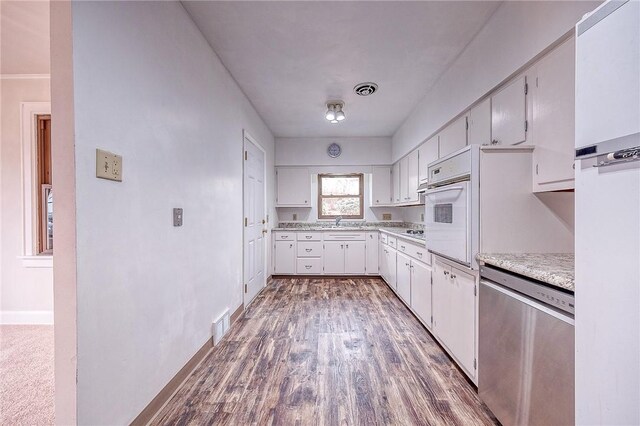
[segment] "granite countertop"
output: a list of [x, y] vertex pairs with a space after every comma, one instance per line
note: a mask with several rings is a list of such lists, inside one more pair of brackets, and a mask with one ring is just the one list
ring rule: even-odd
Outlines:
[[514, 254], [510, 253], [492, 254], [479, 253], [477, 257], [478, 261], [485, 264], [490, 265], [567, 290], [571, 291], [575, 291], [575, 262], [574, 254], [550, 253], [530, 253]]
[[423, 225], [404, 222], [346, 222], [337, 227], [331, 222], [312, 223], [291, 222], [287, 223], [281, 223], [271, 231], [373, 231], [380, 230], [406, 239], [423, 245], [425, 241], [424, 235], [415, 235], [407, 234], [406, 230], [413, 229], [423, 229]]

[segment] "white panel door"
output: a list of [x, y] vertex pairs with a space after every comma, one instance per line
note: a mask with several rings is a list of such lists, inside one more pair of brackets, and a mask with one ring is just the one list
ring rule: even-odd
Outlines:
[[296, 253], [295, 242], [291, 241], [276, 241], [274, 245], [274, 274], [295, 274], [296, 270]]
[[[546, 56], [537, 64], [535, 84], [533, 90], [532, 142], [536, 147], [533, 153], [534, 161], [534, 183], [539, 185], [553, 182], [570, 181], [574, 180], [575, 94], [575, 39], [571, 38]], [[573, 187], [573, 181], [566, 188]]]
[[341, 241], [326, 241], [324, 244], [324, 274], [345, 274], [345, 257], [344, 253], [345, 249], [345, 242]]
[[423, 321], [428, 327], [431, 327], [431, 316], [432, 298], [431, 289], [431, 268], [420, 262], [412, 261], [411, 264], [411, 306], [414, 311]]
[[451, 333], [448, 346], [463, 367], [469, 372], [474, 373], [475, 346], [475, 334], [476, 326], [475, 322], [476, 314], [475, 277], [456, 268], [452, 268], [450, 278], [451, 282], [450, 286], [452, 303], [451, 308]]
[[439, 135], [439, 152], [440, 158], [444, 157], [467, 146], [467, 128], [466, 115], [463, 115], [447, 126]]
[[428, 172], [427, 168], [429, 164], [439, 158], [439, 144], [438, 135], [431, 138], [419, 147], [419, 169], [418, 171], [420, 184], [428, 181]]
[[400, 160], [393, 165], [392, 174], [392, 190], [394, 203], [400, 203], [402, 199], [400, 182], [401, 178], [400, 165]]
[[487, 98], [482, 102], [471, 109], [468, 118], [468, 144], [470, 145], [474, 144], [485, 145], [491, 144], [491, 99]]
[[276, 183], [277, 187], [276, 204], [278, 206], [307, 207], [311, 207], [311, 182], [309, 170], [305, 168], [286, 168], [280, 167], [276, 169]]
[[411, 261], [409, 257], [402, 253], [398, 252], [396, 260], [397, 261], [396, 288], [397, 293], [409, 306], [411, 302]]
[[361, 275], [365, 274], [366, 260], [366, 241], [350, 241], [345, 243], [345, 248], [344, 269], [346, 274], [356, 274]]
[[379, 255], [378, 251], [379, 247], [379, 232], [368, 232], [366, 236], [366, 275], [379, 275]]
[[245, 136], [244, 143], [245, 153], [243, 185], [244, 199], [244, 257], [243, 261], [244, 305], [248, 305], [266, 284], [265, 264], [266, 241], [265, 236], [267, 232], [265, 210], [265, 153]]
[[419, 151], [416, 149], [408, 155], [407, 159], [408, 169], [408, 201], [418, 201], [419, 197], [417, 190], [419, 183]]
[[491, 128], [492, 138], [497, 144], [504, 145], [511, 145], [518, 144], [526, 140], [525, 122], [526, 120], [526, 100], [525, 89], [526, 79], [523, 75], [491, 97], [491, 117], [492, 123]]
[[450, 349], [452, 336], [451, 325], [451, 318], [453, 306], [452, 300], [451, 279], [450, 281], [451, 267], [434, 258], [432, 276], [433, 280], [432, 293], [432, 313], [433, 317], [432, 328], [437, 337]]
[[372, 196], [371, 205], [387, 205], [392, 203], [391, 178], [391, 167], [387, 166], [374, 166], [372, 172]]

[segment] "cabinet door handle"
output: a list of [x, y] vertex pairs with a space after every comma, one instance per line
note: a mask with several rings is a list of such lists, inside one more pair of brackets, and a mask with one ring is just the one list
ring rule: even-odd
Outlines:
[[410, 264], [409, 263], [405, 263], [405, 266], [409, 266], [410, 268]]
[[289, 237], [286, 235], [282, 235], [281, 237], [282, 239], [286, 239]]
[[293, 244], [290, 244], [290, 248], [294, 247], [293, 246]]
[[404, 251], [406, 249], [405, 246], [401, 245], [400, 248]]
[[451, 275], [451, 279], [455, 279], [456, 277], [456, 275], [452, 274]]
[[341, 245], [341, 248], [344, 248], [344, 245]]
[[311, 252], [313, 250], [308, 248], [304, 250], [307, 252]]
[[448, 271], [443, 271], [444, 275], [446, 276], [450, 273]]
[[308, 236], [310, 235], [304, 237], [307, 239], [311, 239], [312, 237], [313, 236]]
[[305, 265], [306, 270], [307, 269], [311, 269], [312, 266], [310, 265]]
[[422, 257], [423, 254], [420, 252], [416, 252], [416, 256], [417, 255], [420, 257]]

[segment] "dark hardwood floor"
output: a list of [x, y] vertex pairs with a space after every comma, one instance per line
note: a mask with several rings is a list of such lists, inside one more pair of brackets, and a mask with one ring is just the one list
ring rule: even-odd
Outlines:
[[325, 278], [308, 279], [274, 279], [249, 307], [219, 345], [213, 349], [154, 420], [152, 424], [308, 425], [445, 425], [495, 424], [495, 418], [479, 399], [473, 387], [426, 331], [380, 278], [337, 279]]

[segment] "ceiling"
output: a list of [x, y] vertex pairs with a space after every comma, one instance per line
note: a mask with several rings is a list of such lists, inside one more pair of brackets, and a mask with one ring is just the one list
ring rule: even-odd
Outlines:
[[11, 1], [1, 0], [0, 5], [0, 74], [49, 74], [50, 70], [49, 1]]
[[[208, 41], [270, 128], [276, 137], [324, 137], [391, 136], [445, 70], [484, 25], [500, 3], [486, 1], [408, 2], [330, 2], [246, 1], [220, 2], [184, 1], [184, 5]], [[334, 99], [344, 100], [347, 120], [333, 126], [324, 119], [325, 101]], [[359, 97], [353, 93], [353, 86], [366, 80], [379, 83], [379, 91], [370, 97]]]

